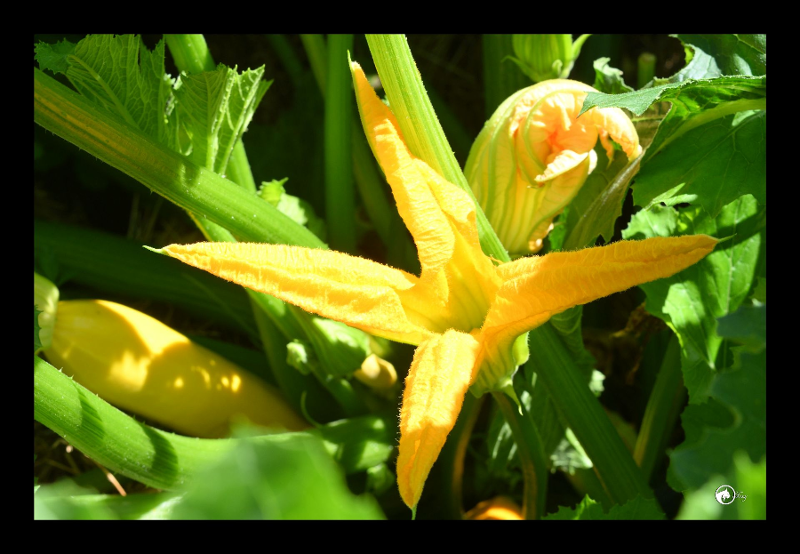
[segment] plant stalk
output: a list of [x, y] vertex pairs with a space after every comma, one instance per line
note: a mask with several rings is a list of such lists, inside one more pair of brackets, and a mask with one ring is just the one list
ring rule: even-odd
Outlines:
[[34, 67], [34, 122], [135, 179], [172, 202], [201, 218], [205, 217], [229, 230], [240, 240], [299, 245], [314, 248], [326, 248], [325, 244], [309, 231], [254, 194], [208, 170], [198, 166], [183, 156], [159, 144], [117, 119], [109, 116], [76, 93]]

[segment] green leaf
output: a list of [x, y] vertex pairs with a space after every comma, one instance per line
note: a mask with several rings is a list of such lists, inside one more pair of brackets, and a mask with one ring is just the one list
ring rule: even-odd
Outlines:
[[704, 68], [703, 77], [713, 77], [725, 75], [739, 75], [758, 76], [766, 74], [766, 35], [724, 34], [694, 35], [690, 34], [678, 34], [674, 36], [694, 49], [694, 56], [690, 65], [697, 64], [690, 72], [696, 79], [700, 72], [700, 67]]
[[750, 306], [743, 305], [734, 313], [719, 318], [717, 331], [720, 336], [727, 337], [741, 344], [748, 350], [752, 352], [757, 352], [766, 347], [766, 305], [759, 304]]
[[606, 514], [599, 503], [586, 496], [576, 508], [561, 507], [558, 512], [548, 515], [544, 520], [661, 520], [666, 517], [655, 499], [646, 499], [639, 496], [622, 505], [613, 506]]
[[177, 118], [169, 118], [172, 106], [172, 81], [164, 70], [164, 42], [160, 41], [151, 53], [138, 35], [89, 35], [76, 45], [73, 52], [66, 56], [68, 67], [66, 74], [71, 83], [83, 96], [155, 139], [177, 150]]
[[280, 180], [274, 180], [267, 182], [263, 182], [258, 192], [261, 197], [269, 202], [279, 210], [296, 222], [305, 226], [324, 242], [326, 238], [326, 225], [324, 220], [316, 216], [314, 209], [308, 202], [298, 197], [288, 194], [285, 190], [284, 184], [288, 181], [288, 177]]
[[234, 146], [245, 131], [257, 107], [271, 83], [263, 81], [264, 67], [239, 73], [235, 67], [231, 69], [220, 63], [215, 70], [192, 75], [182, 74], [175, 91], [180, 119], [187, 133], [192, 139], [191, 159], [198, 164], [224, 176]]
[[[686, 441], [677, 447], [670, 455], [671, 461], [668, 473], [668, 484], [679, 491], [700, 487], [713, 475], [727, 473], [737, 450], [744, 450], [752, 460], [760, 460], [766, 453], [766, 349], [757, 354], [745, 352], [742, 347], [738, 347], [738, 360], [733, 369], [717, 376], [710, 387], [711, 401], [700, 406], [689, 406], [682, 416], [682, 424], [686, 433]], [[722, 416], [721, 409], [729, 412]]]
[[55, 483], [42, 486], [34, 497], [34, 520], [110, 520], [117, 519], [117, 516], [104, 505], [95, 503], [85, 503], [80, 500], [84, 495], [91, 495], [96, 491], [81, 487], [69, 478]]
[[[698, 111], [707, 109], [716, 105], [739, 100], [759, 101], [766, 98], [766, 76], [724, 76], [711, 79], [692, 79], [619, 94], [588, 93], [579, 115], [584, 113], [593, 107], [606, 108], [613, 107], [626, 109], [638, 116], [642, 114], [655, 102], [668, 101], [684, 103]], [[762, 109], [766, 108], [764, 99]]]
[[639, 239], [657, 236], [674, 236], [690, 234], [706, 234], [720, 238], [736, 235], [733, 239], [717, 245], [716, 250], [699, 262], [672, 277], [641, 285], [647, 296], [646, 310], [665, 321], [678, 335], [681, 345], [682, 369], [691, 404], [697, 404], [705, 401], [717, 370], [718, 354], [726, 355], [721, 348], [723, 339], [717, 333], [717, 318], [735, 311], [747, 297], [752, 285], [760, 249], [764, 247], [761, 231], [765, 224], [765, 208], [759, 208], [754, 198], [748, 195], [742, 197], [723, 208], [717, 218], [711, 218], [699, 208], [686, 209], [679, 212], [673, 208], [656, 205], [651, 209], [638, 212], [623, 233], [624, 239]]
[[[766, 204], [766, 111], [747, 111], [719, 118], [690, 130], [665, 146], [659, 139], [666, 130], [664, 121], [652, 149], [664, 148], [657, 155], [644, 162], [633, 186], [635, 204], [648, 207], [661, 202], [673, 203], [696, 202], [714, 218], [723, 207], [744, 194], [752, 194], [762, 206]], [[669, 119], [677, 108], [673, 104]]]
[[324, 449], [320, 440], [308, 437], [297, 437], [271, 444], [242, 441], [218, 463], [209, 467], [201, 474], [173, 513], [174, 519], [384, 519], [375, 500], [368, 496], [356, 497], [348, 490], [341, 472]]
[[54, 73], [65, 73], [69, 67], [67, 57], [73, 53], [76, 45], [64, 39], [54, 44], [48, 44], [40, 41], [35, 47], [35, 58], [42, 70], [48, 70]]
[[382, 494], [388, 490], [396, 484], [396, 477], [394, 473], [384, 462], [368, 469], [366, 473], [367, 477], [366, 488], [367, 492], [372, 492], [376, 494]]
[[284, 193], [280, 198], [277, 209], [296, 222], [305, 226], [321, 240], [325, 242], [327, 234], [325, 221], [316, 215], [313, 208], [310, 203], [296, 196]]
[[663, 520], [665, 516], [658, 503], [654, 498], [647, 499], [638, 497], [622, 505], [615, 506], [609, 510], [608, 515], [603, 519], [626, 520]]
[[582, 316], [582, 306], [577, 306], [551, 317], [550, 322], [559, 334], [562, 341], [570, 353], [578, 366], [588, 375], [595, 366], [596, 362], [591, 353], [585, 349], [582, 334], [582, 328], [581, 324]]
[[761, 303], [766, 303], [766, 277], [757, 277], [757, 283], [752, 296], [753, 299]]
[[557, 512], [547, 515], [543, 520], [564, 520], [595, 519], [603, 519], [605, 515], [600, 504], [597, 503], [587, 495], [575, 508], [561, 506]]
[[288, 181], [288, 177], [280, 180], [274, 179], [268, 182], [262, 182], [261, 186], [258, 191], [259, 196], [277, 208], [281, 198], [285, 193], [285, 189], [283, 185]]
[[743, 194], [752, 193], [763, 205], [766, 200], [765, 168], [766, 100], [766, 77], [735, 76], [675, 82], [633, 92], [613, 95], [592, 92], [586, 97], [581, 113], [594, 106], [627, 108], [639, 116], [655, 102], [669, 101], [672, 106], [660, 124], [656, 136], [644, 154], [641, 171], [634, 185], [634, 199], [637, 204], [647, 207], [681, 194], [679, 201], [693, 200], [687, 194], [695, 195], [706, 210], [715, 217], [722, 207]]
[[34, 305], [34, 351], [35, 353], [42, 348], [42, 344], [40, 338], [40, 330], [41, 330], [38, 319], [41, 312], [36, 305]]
[[621, 70], [609, 66], [610, 58], [602, 57], [594, 61], [593, 65], [595, 74], [594, 88], [601, 92], [611, 94], [616, 94], [634, 91], [632, 87], [626, 85], [622, 77], [623, 73]]
[[182, 501], [182, 497], [173, 493], [164, 492], [156, 493], [130, 494], [124, 497], [117, 494], [93, 494], [81, 489], [71, 489], [63, 487], [61, 483], [45, 486], [42, 492], [48, 492], [34, 503], [34, 519], [85, 520], [107, 520], [111, 519], [130, 520], [163, 520], [170, 519], [174, 506]]
[[621, 214], [623, 204], [631, 178], [635, 175], [639, 167], [637, 159], [630, 165], [624, 155], [615, 156], [610, 166], [604, 149], [597, 149], [598, 159], [597, 168], [589, 176], [576, 197], [571, 203], [568, 216], [565, 223], [566, 229], [563, 250], [577, 250], [594, 244], [600, 234], [609, 242], [614, 234], [614, 226], [617, 219]]
[[[758, 463], [753, 463], [744, 452], [739, 451], [735, 454], [733, 468], [724, 475], [714, 475], [701, 487], [693, 491], [685, 493], [685, 499], [676, 518], [680, 520], [747, 520], [766, 519], [766, 456]], [[739, 497], [729, 505], [722, 505], [715, 500], [715, 492], [723, 484], [733, 487]]]
[[584, 451], [574, 434], [570, 429], [566, 429], [564, 437], [558, 445], [551, 455], [550, 460], [553, 468], [558, 469], [571, 474], [580, 469], [588, 469], [593, 467], [591, 460]]
[[661, 97], [669, 93], [670, 85], [662, 85], [657, 87], [641, 89], [642, 90], [616, 94], [609, 94], [601, 92], [596, 93], [592, 92], [588, 93], [580, 112], [579, 116], [594, 107], [605, 108], [621, 108], [626, 109], [632, 112], [636, 115], [642, 115], [652, 104], [663, 99]]
[[397, 428], [394, 417], [384, 418], [371, 415], [336, 421], [320, 427], [316, 430], [324, 441], [324, 445], [327, 451], [341, 466], [347, 474], [351, 474], [368, 470], [389, 460], [396, 446]]

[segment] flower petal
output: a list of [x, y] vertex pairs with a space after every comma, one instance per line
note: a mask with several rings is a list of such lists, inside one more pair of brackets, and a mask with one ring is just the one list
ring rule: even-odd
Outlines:
[[584, 162], [589, 155], [591, 151], [580, 153], [569, 150], [563, 150], [557, 154], [553, 160], [548, 164], [544, 172], [534, 178], [535, 182], [540, 185], [565, 174]]
[[413, 237], [418, 248], [424, 281], [426, 272], [436, 272], [449, 262], [452, 256], [455, 237], [446, 216], [431, 190], [422, 167], [411, 155], [401, 135], [395, 118], [390, 109], [378, 98], [358, 64], [353, 61], [352, 68], [358, 105], [366, 135], [375, 156], [384, 172], [393, 192], [399, 213]]
[[576, 305], [584, 304], [643, 283], [670, 276], [697, 262], [712, 251], [718, 240], [705, 234], [676, 237], [659, 237], [638, 241], [621, 241], [609, 245], [572, 252], [558, 252], [539, 257], [524, 258], [499, 266], [497, 270], [503, 282], [482, 330], [484, 339], [491, 345], [498, 341], [509, 342], [519, 335], [544, 323], [552, 316]]
[[598, 128], [599, 137], [610, 161], [614, 154], [614, 147], [607, 138], [611, 138], [619, 144], [630, 161], [642, 153], [638, 135], [630, 118], [620, 108], [607, 108], [601, 109], [593, 108], [580, 117], [589, 117]]
[[417, 504], [427, 477], [460, 413], [464, 397], [474, 377], [476, 356], [479, 348], [478, 342], [470, 335], [449, 329], [442, 335], [438, 335], [420, 344], [415, 353], [406, 382], [401, 412], [400, 425], [401, 434], [397, 467], [398, 484], [401, 496], [406, 504], [412, 508]]
[[365, 259], [336, 252], [292, 246], [255, 243], [199, 243], [188, 245], [171, 245], [164, 248], [163, 252], [188, 264], [248, 288], [274, 296], [305, 310], [391, 340], [416, 344], [428, 338], [432, 333], [426, 329], [427, 316], [406, 307], [402, 300], [418, 279], [412, 275]]
[[[537, 194], [533, 200], [538, 208], [531, 211], [532, 215], [530, 222], [533, 230], [528, 238], [528, 247], [532, 253], [538, 252], [543, 244], [543, 240], [552, 228], [552, 221], [577, 195], [586, 179], [596, 163], [597, 154], [592, 150], [581, 158], [577, 165], [567, 168], [572, 163], [579, 160], [580, 155], [565, 154], [549, 165], [545, 175], [552, 169], [559, 172], [552, 180], [544, 182], [542, 187], [533, 191]], [[558, 165], [561, 169], [554, 169]]]
[[[436, 313], [440, 320], [437, 330], [442, 331], [452, 327], [470, 329], [481, 324], [492, 298], [500, 283], [490, 259], [483, 255], [478, 236], [474, 204], [467, 193], [447, 181], [423, 161], [413, 156], [404, 141], [391, 110], [378, 98], [358, 64], [353, 62], [351, 66], [362, 123], [374, 153], [391, 187], [400, 214], [416, 243], [422, 270], [415, 296], [420, 306]], [[464, 295], [474, 299], [475, 306], [464, 304]], [[469, 285], [467, 293], [463, 290], [465, 283]]]

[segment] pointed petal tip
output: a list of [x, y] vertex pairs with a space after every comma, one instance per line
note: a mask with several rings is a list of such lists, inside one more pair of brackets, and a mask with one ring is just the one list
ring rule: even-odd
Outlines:
[[454, 330], [449, 330], [420, 344], [415, 353], [408, 375], [401, 408], [399, 452], [397, 463], [397, 481], [400, 494], [405, 504], [412, 509], [416, 506], [421, 496], [425, 481], [460, 413], [465, 394], [473, 380], [474, 368], [479, 346], [474, 337]]
[[165, 255], [169, 255], [167, 251], [168, 246], [161, 249], [154, 248], [146, 245], [142, 245], [143, 248], [157, 254]]

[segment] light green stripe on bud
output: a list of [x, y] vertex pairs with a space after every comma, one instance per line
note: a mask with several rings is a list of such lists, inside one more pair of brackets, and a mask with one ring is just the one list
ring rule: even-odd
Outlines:
[[59, 300], [59, 290], [51, 281], [34, 272], [34, 303], [41, 312], [38, 316], [38, 320], [40, 328], [39, 337], [42, 345], [39, 351], [49, 348], [52, 342], [53, 330], [55, 324], [57, 307]]

